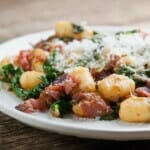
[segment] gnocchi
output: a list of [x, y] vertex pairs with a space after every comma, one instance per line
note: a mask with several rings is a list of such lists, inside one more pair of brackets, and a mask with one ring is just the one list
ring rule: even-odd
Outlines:
[[76, 67], [69, 70], [70, 74], [77, 78], [80, 82], [78, 90], [85, 92], [92, 92], [96, 91], [95, 84], [94, 80], [90, 73], [88, 68], [82, 67]]
[[56, 35], [56, 36], [61, 37], [70, 37], [78, 39], [87, 38], [91, 38], [93, 35], [93, 31], [87, 30], [83, 30], [83, 32], [79, 33], [74, 33], [73, 28], [73, 27], [72, 23], [64, 21], [61, 21], [57, 23], [55, 27]]
[[98, 91], [103, 98], [108, 101], [111, 101], [116, 102], [120, 99], [124, 98], [128, 96], [133, 92], [134, 92], [135, 88], [135, 84], [133, 80], [128, 78], [128, 77], [121, 75], [113, 74], [109, 76], [100, 81], [98, 81]]
[[27, 89], [32, 89], [33, 88], [42, 82], [43, 81], [39, 78], [45, 74], [40, 72], [34, 71], [27, 71], [23, 73], [20, 78], [20, 84], [22, 88]]
[[133, 96], [125, 100], [121, 103], [120, 108], [119, 115], [122, 120], [129, 122], [150, 122], [150, 98], [146, 97], [137, 97]]

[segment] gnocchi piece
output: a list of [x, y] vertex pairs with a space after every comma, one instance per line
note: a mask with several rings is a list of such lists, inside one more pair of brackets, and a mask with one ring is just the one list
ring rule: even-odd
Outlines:
[[146, 97], [138, 97], [132, 96], [121, 103], [120, 108], [119, 115], [122, 120], [129, 122], [150, 122], [150, 98]]
[[124, 98], [128, 96], [133, 92], [134, 92], [135, 88], [135, 82], [131, 79], [128, 78], [128, 77], [121, 75], [115, 74], [113, 74], [109, 76], [100, 81], [98, 81], [98, 91], [102, 97], [104, 99], [108, 101], [111, 101], [116, 102], [120, 99]]
[[0, 61], [0, 67], [2, 67], [3, 66], [11, 63], [11, 58], [7, 56], [8, 57], [6, 57]]
[[85, 92], [92, 92], [96, 91], [94, 79], [93, 78], [89, 71], [89, 69], [84, 67], [76, 67], [71, 69], [70, 68], [69, 73], [78, 79], [80, 83], [79, 82], [79, 86], [77, 90]]
[[34, 70], [39, 72], [43, 72], [43, 64], [44, 62], [47, 58], [49, 54], [48, 52], [44, 51], [41, 49], [36, 49], [32, 52], [31, 57], [31, 70]]
[[83, 32], [79, 33], [74, 33], [74, 31], [73, 26], [71, 22], [63, 21], [61, 21], [57, 23], [55, 27], [56, 35], [59, 37], [70, 37], [78, 39], [87, 38], [91, 38], [93, 35], [93, 31], [88, 30], [84, 29]]
[[72, 37], [73, 35], [73, 28], [71, 23], [69, 22], [62, 21], [58, 22], [55, 26], [56, 35], [59, 37], [63, 37], [67, 36]]
[[44, 76], [44, 73], [39, 72], [35, 71], [27, 71], [23, 73], [20, 78], [20, 83], [22, 88], [27, 89], [32, 89], [33, 88], [42, 82], [43, 81], [39, 78], [42, 76]]

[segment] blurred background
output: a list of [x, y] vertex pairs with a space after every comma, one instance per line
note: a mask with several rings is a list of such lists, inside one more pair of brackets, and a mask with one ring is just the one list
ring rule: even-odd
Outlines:
[[150, 0], [0, 0], [0, 42], [16, 36], [33, 32], [49, 29], [54, 26], [55, 22], [61, 20], [68, 20], [76, 22], [87, 21], [91, 26], [96, 24], [101, 25], [125, 25], [136, 24], [137, 26], [141, 25], [145, 25], [149, 24], [150, 20], [150, 10], [149, 12]]

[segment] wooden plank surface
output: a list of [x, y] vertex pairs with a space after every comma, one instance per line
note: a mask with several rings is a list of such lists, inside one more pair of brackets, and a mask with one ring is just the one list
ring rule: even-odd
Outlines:
[[[63, 0], [0, 0], [0, 42], [7, 40], [11, 38], [25, 34], [49, 29], [54, 26], [54, 23], [59, 20], [68, 20], [78, 22], [82, 21], [86, 21], [93, 25], [97, 24], [118, 25], [123, 25], [136, 24], [137, 26], [142, 25], [150, 25], [150, 10], [149, 12], [150, 1], [146, 0], [131, 0], [133, 1], [125, 0]], [[106, 149], [110, 146], [114, 149], [118, 148], [121, 149], [134, 149], [132, 150], [150, 148], [150, 141], [120, 142], [108, 141], [100, 140], [82, 139], [74, 137], [62, 135], [51, 132], [42, 131], [28, 126], [21, 123], [7, 116], [0, 112], [0, 150], [32, 150], [37, 149], [35, 150], [60, 149], [64, 150], [71, 149], [102, 149], [100, 148]]]

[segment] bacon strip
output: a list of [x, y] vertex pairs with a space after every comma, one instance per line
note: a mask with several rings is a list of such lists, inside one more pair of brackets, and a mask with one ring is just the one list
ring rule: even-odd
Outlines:
[[113, 70], [116, 65], [117, 61], [118, 62], [120, 58], [120, 56], [112, 54], [111, 56], [110, 54], [110, 61], [109, 62], [104, 69], [100, 72], [95, 69], [96, 68], [91, 68], [90, 71], [92, 75], [95, 80], [96, 81], [104, 79], [104, 78], [113, 73]]
[[135, 92], [137, 96], [142, 97], [150, 97], [150, 88], [146, 87], [138, 87], [140, 88], [136, 88]]
[[22, 67], [25, 71], [30, 70], [31, 70], [31, 65], [30, 58], [32, 51], [30, 50], [24, 50], [20, 51], [20, 52], [15, 61], [16, 64]]
[[73, 104], [73, 110], [75, 114], [79, 116], [84, 117], [94, 118], [98, 116], [101, 116], [112, 113], [112, 110], [109, 105], [107, 105], [103, 99], [98, 95], [96, 93], [92, 93], [92, 92], [90, 93], [78, 93], [73, 96], [73, 99], [77, 100], [75, 101], [77, 102]]
[[63, 79], [60, 80], [61, 76], [58, 80], [54, 85], [50, 85], [45, 88], [41, 93], [38, 99], [29, 99], [22, 104], [20, 104], [15, 108], [17, 109], [24, 112], [29, 113], [37, 111], [42, 111], [47, 110], [50, 105], [55, 101], [60, 99], [62, 97], [66, 95], [71, 95], [75, 87], [76, 88], [78, 86], [79, 82], [77, 79], [70, 75], [65, 75], [64, 74]]
[[31, 98], [32, 99], [29, 99], [22, 104], [20, 104], [15, 107], [16, 109], [27, 113], [31, 113], [37, 111], [44, 111], [48, 108], [47, 104], [39, 99], [35, 99]]
[[50, 41], [46, 40], [43, 40], [41, 41], [35, 45], [35, 48], [39, 48], [44, 50], [45, 51], [51, 52], [55, 49], [58, 49], [61, 53], [63, 50], [63, 46], [61, 45], [54, 45], [51, 41], [50, 39]]

